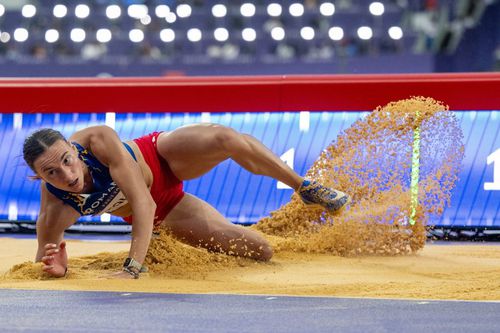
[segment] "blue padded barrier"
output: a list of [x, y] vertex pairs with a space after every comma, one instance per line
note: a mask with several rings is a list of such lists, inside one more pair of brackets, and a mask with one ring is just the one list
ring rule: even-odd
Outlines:
[[[182, 125], [207, 121], [229, 126], [240, 132], [251, 134], [280, 156], [285, 155], [288, 161], [299, 174], [304, 174], [323, 150], [344, 130], [367, 113], [363, 112], [319, 112], [309, 113], [309, 124], [300, 122], [300, 112], [261, 113], [152, 113], [116, 114], [115, 128], [123, 140], [131, 139], [153, 131], [170, 131]], [[442, 216], [433, 217], [430, 222], [437, 226], [467, 226], [500, 227], [500, 189], [485, 190], [485, 183], [492, 183], [493, 189], [500, 186], [500, 113], [496, 111], [468, 111], [456, 113], [464, 133], [465, 157], [459, 182], [453, 193], [450, 207], [446, 208]], [[99, 113], [82, 114], [0, 114], [0, 139], [2, 143], [2, 159], [0, 163], [0, 220], [36, 220], [39, 207], [39, 183], [28, 179], [32, 173], [22, 160], [22, 142], [30, 132], [42, 127], [53, 127], [68, 136], [78, 129], [105, 123], [106, 115]], [[293, 190], [280, 188], [275, 180], [251, 174], [231, 161], [225, 161], [203, 177], [185, 183], [186, 191], [206, 200], [232, 221], [236, 223], [254, 223], [287, 202]], [[99, 222], [101, 217], [84, 217], [82, 221]], [[111, 223], [122, 223], [120, 218], [112, 218]], [[495, 166], [498, 174], [494, 180]]]

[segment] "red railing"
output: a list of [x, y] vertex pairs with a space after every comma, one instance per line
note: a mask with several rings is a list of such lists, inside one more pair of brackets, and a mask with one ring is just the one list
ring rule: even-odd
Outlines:
[[357, 111], [371, 110], [388, 102], [415, 96], [428, 96], [444, 102], [453, 110], [500, 110], [500, 73], [459, 73], [453, 74], [341, 75], [285, 76], [194, 77], [138, 78], [62, 78], [24, 79], [0, 79], [0, 113], [62, 113], [85, 112], [240, 112], [263, 111]]

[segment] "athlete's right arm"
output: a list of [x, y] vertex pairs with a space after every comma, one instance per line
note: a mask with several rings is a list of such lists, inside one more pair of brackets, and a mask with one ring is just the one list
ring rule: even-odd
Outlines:
[[63, 239], [64, 232], [67, 228], [75, 223], [80, 216], [73, 208], [65, 204], [59, 199], [54, 196], [47, 190], [44, 182], [41, 183], [41, 203], [40, 212], [37, 220], [36, 227], [38, 244], [38, 248], [35, 260], [37, 262], [41, 261], [43, 264], [43, 270], [53, 276], [57, 277], [61, 277], [65, 275], [67, 268], [67, 256], [65, 248], [65, 243]]

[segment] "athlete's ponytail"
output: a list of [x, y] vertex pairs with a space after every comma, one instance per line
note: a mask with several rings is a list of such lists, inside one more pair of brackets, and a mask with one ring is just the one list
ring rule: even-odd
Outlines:
[[29, 136], [25, 139], [23, 147], [23, 156], [25, 161], [32, 170], [36, 172], [34, 169], [34, 163], [38, 157], [39, 157], [51, 146], [56, 142], [60, 140], [66, 141], [65, 137], [58, 131], [48, 128], [44, 128], [46, 129], [41, 129], [34, 132]]

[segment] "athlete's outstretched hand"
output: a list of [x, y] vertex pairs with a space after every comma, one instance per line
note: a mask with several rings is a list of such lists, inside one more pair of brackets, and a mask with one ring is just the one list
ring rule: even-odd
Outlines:
[[67, 267], [67, 261], [66, 244], [64, 240], [58, 245], [53, 243], [49, 243], [45, 245], [45, 255], [41, 259], [43, 265], [42, 270], [55, 277], [61, 277], [65, 276]]

